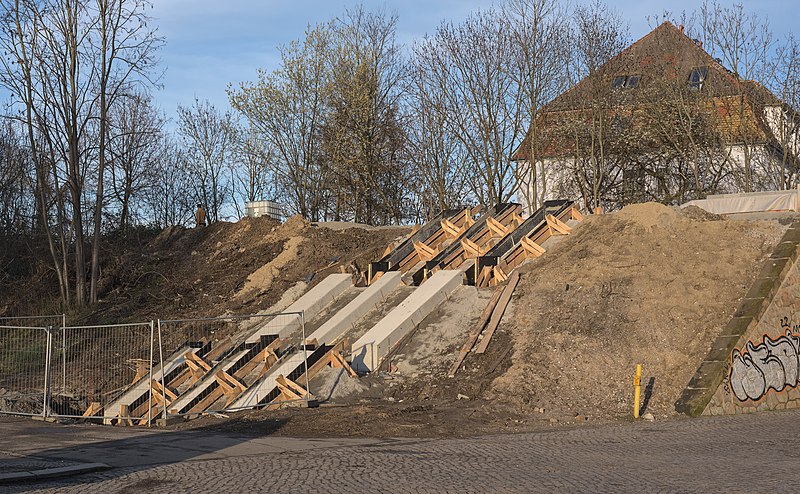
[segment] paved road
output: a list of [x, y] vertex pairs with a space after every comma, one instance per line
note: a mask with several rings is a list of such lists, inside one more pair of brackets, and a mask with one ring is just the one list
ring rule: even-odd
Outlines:
[[461, 493], [564, 492], [797, 492], [800, 437], [796, 432], [800, 417], [798, 410], [743, 416], [677, 420], [653, 423], [635, 423], [466, 439], [396, 440], [377, 439], [307, 440], [254, 435], [248, 436], [202, 431], [164, 432], [117, 430], [95, 426], [58, 426], [25, 420], [0, 418], [0, 467], [4, 459], [28, 458], [39, 461], [100, 461], [114, 466], [111, 470], [68, 478], [13, 485], [0, 485], [0, 492], [116, 493], [323, 492]]

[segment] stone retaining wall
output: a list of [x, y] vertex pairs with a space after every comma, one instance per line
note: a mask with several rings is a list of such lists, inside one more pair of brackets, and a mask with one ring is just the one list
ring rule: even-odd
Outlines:
[[798, 256], [797, 246], [800, 241], [800, 221], [796, 221], [785, 233], [731, 319], [712, 345], [711, 349], [675, 405], [677, 411], [693, 416], [704, 415], [739, 414], [754, 411], [800, 407], [800, 279], [800, 266], [795, 262]]

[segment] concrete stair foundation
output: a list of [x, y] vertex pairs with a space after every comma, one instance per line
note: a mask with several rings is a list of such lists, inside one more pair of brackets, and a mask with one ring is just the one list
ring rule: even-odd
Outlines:
[[[352, 276], [348, 274], [332, 274], [311, 289], [287, 308], [284, 312], [304, 312], [304, 317], [307, 322], [314, 317], [345, 290], [352, 285]], [[301, 319], [299, 315], [287, 315], [274, 318], [259, 327], [247, 338], [246, 343], [257, 343], [262, 335], [277, 334], [279, 338], [284, 338], [300, 326]]]
[[327, 321], [322, 326], [307, 337], [307, 342], [316, 341], [317, 345], [329, 345], [333, 343], [345, 332], [382, 301], [401, 284], [402, 272], [392, 271], [384, 274], [375, 282]]
[[402, 338], [422, 322], [424, 318], [443, 302], [452, 291], [461, 284], [462, 274], [461, 270], [441, 270], [436, 273], [352, 345], [352, 366], [358, 372], [365, 372], [374, 371], [383, 359]]

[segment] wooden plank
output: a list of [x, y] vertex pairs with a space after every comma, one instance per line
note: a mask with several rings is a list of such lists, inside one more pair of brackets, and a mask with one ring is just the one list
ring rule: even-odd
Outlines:
[[448, 377], [454, 377], [467, 355], [471, 350], [490, 318], [499, 299], [503, 290], [498, 287], [494, 292], [487, 305], [473, 328], [455, 360], [448, 372]]
[[[487, 218], [487, 222], [486, 222], [488, 229], [492, 232], [492, 236], [503, 237], [508, 234], [509, 228], [505, 226], [495, 219], [490, 217], [491, 218]], [[512, 222], [514, 216], [516, 215], [512, 213]]]
[[481, 354], [485, 353], [489, 343], [500, 322], [505, 311], [511, 299], [514, 290], [519, 282], [520, 276], [519, 271], [514, 271], [510, 277], [508, 283], [503, 290], [503, 292], [494, 310], [482, 340], [476, 349], [476, 353]]
[[133, 421], [129, 418], [130, 416], [129, 406], [125, 404], [121, 404], [120, 406], [119, 419], [116, 425], [123, 426], [123, 425], [134, 426]]
[[331, 354], [331, 367], [338, 368], [342, 368], [346, 371], [349, 376], [354, 378], [358, 377], [357, 373], [353, 370], [349, 363], [346, 361], [341, 353], [337, 351], [333, 351]]
[[500, 265], [494, 267], [493, 272], [494, 278], [499, 282], [503, 282], [507, 280], [508, 276], [505, 271]]
[[584, 217], [583, 215], [577, 207], [573, 207], [570, 211], [570, 218], [573, 220], [579, 221], [583, 221]]
[[492, 272], [492, 266], [484, 266], [481, 271], [478, 277], [477, 277], [475, 285], [478, 287], [484, 287], [488, 285], [489, 278]]
[[479, 245], [472, 241], [466, 238], [461, 240], [461, 245], [465, 255], [465, 257], [478, 257], [483, 255], [483, 251]]
[[442, 230], [444, 231], [446, 235], [452, 238], [456, 238], [462, 234], [464, 230], [458, 227], [458, 226], [446, 219], [442, 219], [440, 222]]

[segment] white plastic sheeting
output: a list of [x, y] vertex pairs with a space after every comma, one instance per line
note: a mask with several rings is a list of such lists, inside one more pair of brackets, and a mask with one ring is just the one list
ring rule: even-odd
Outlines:
[[715, 214], [726, 214], [768, 211], [800, 211], [800, 187], [795, 190], [774, 191], [750, 193], [717, 195], [709, 196], [705, 199], [690, 201], [681, 205], [682, 208], [693, 205]]

